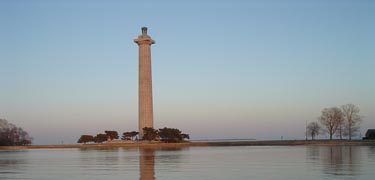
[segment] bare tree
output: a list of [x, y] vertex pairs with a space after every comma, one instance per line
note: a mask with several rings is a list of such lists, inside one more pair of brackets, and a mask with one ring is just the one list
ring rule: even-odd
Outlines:
[[341, 108], [343, 113], [344, 121], [344, 127], [346, 135], [350, 138], [348, 139], [351, 140], [351, 137], [355, 135], [355, 134], [359, 129], [359, 125], [362, 120], [361, 116], [359, 115], [360, 109], [356, 106], [352, 104], [348, 104], [341, 106]]
[[340, 140], [342, 140], [344, 135], [345, 135], [344, 128], [344, 118], [339, 124], [337, 129], [336, 136], [337, 138], [338, 136]]
[[307, 132], [311, 137], [313, 141], [314, 139], [314, 137], [318, 135], [319, 135], [320, 129], [321, 129], [320, 125], [316, 122], [312, 122], [308, 124], [307, 128]]
[[32, 140], [32, 139], [28, 134], [28, 133], [21, 128], [14, 125], [14, 124], [6, 122], [8, 121], [4, 119], [0, 119], [0, 146], [7, 146], [22, 145], [26, 145], [31, 144]]
[[340, 108], [336, 107], [332, 107], [330, 108], [326, 108], [322, 110], [322, 113], [320, 117], [319, 118], [320, 122], [327, 130], [329, 134], [330, 138], [331, 141], [332, 139], [332, 137], [336, 132], [342, 123], [343, 121], [343, 113]]

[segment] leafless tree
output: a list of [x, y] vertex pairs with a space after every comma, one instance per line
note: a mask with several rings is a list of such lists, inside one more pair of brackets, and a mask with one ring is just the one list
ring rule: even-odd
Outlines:
[[0, 119], [0, 146], [5, 146], [22, 145], [26, 145], [31, 144], [32, 140], [32, 139], [28, 134], [28, 133], [21, 128], [16, 126], [13, 124], [9, 123], [4, 119]]
[[337, 129], [336, 136], [337, 138], [338, 136], [340, 140], [342, 140], [344, 135], [345, 135], [344, 128], [344, 118], [339, 124]]
[[351, 137], [355, 135], [355, 134], [359, 129], [359, 125], [362, 120], [361, 116], [359, 115], [360, 109], [356, 106], [352, 104], [348, 104], [341, 106], [341, 108], [343, 113], [344, 121], [343, 125], [344, 124], [345, 133], [349, 138], [350, 141], [351, 139]]
[[332, 107], [330, 108], [326, 108], [322, 110], [322, 113], [320, 117], [319, 118], [320, 123], [326, 128], [328, 133], [329, 133], [330, 139], [331, 141], [332, 139], [332, 137], [336, 132], [339, 128], [341, 123], [342, 125], [343, 121], [343, 113], [340, 108], [336, 107]]
[[319, 135], [320, 129], [321, 129], [320, 125], [316, 122], [312, 122], [308, 124], [307, 128], [307, 132], [311, 137], [313, 141], [314, 139], [314, 137], [318, 135]]

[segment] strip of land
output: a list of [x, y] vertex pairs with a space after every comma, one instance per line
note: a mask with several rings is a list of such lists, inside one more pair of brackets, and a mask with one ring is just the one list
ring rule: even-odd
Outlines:
[[325, 140], [316, 140], [312, 141], [298, 140], [277, 140], [273, 141], [269, 141], [250, 141], [216, 142], [197, 142], [175, 143], [143, 143], [116, 143], [94, 144], [82, 144], [60, 145], [40, 145], [18, 146], [0, 146], [0, 150], [11, 150], [34, 149], [43, 149], [66, 148], [77, 148], [86, 149], [90, 148], [94, 149], [111, 148], [155, 148], [159, 149], [168, 148], [184, 148], [188, 147], [220, 146], [286, 146], [309, 145], [348, 145], [371, 146], [375, 146], [375, 140], [366, 140], [331, 140], [333, 141]]

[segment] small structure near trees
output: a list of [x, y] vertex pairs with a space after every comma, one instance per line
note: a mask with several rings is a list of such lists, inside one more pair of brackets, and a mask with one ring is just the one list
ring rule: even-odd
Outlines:
[[375, 140], [375, 129], [368, 129], [365, 135], [366, 136], [362, 138], [365, 140]]

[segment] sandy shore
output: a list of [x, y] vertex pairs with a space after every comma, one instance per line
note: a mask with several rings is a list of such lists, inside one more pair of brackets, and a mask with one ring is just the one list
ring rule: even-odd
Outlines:
[[176, 143], [120, 143], [98, 144], [82, 144], [60, 145], [41, 145], [19, 146], [0, 146], [0, 150], [9, 150], [32, 149], [41, 149], [64, 148], [91, 148], [95, 149], [106, 148], [159, 148], [179, 148], [201, 146], [282, 146], [305, 145], [348, 145], [375, 146], [375, 141], [371, 141], [355, 140], [351, 141], [345, 140], [335, 140], [331, 141], [327, 140], [317, 140], [313, 141], [297, 140], [277, 140], [273, 141], [252, 141], [214, 142], [198, 142]]

